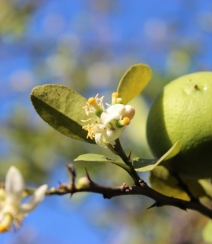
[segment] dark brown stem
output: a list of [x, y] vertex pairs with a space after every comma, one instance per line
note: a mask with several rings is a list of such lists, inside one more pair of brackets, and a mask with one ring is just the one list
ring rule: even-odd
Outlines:
[[141, 180], [139, 176], [133, 167], [132, 163], [129, 157], [127, 157], [127, 156], [123, 149], [119, 139], [116, 139], [115, 142], [116, 143], [114, 147], [115, 150], [120, 157], [125, 163], [127, 165], [130, 167], [130, 172], [128, 172], [134, 181], [135, 183], [135, 185], [139, 185], [140, 180]]
[[191, 201], [187, 201], [172, 197], [165, 196], [149, 187], [143, 180], [139, 180], [139, 185], [133, 186], [132, 187], [125, 184], [117, 187], [113, 187], [105, 186], [98, 184], [91, 180], [90, 176], [86, 172], [86, 184], [79, 186], [75, 186], [72, 184], [62, 184], [57, 188], [52, 188], [47, 191], [46, 195], [50, 196], [51, 195], [57, 195], [72, 194], [80, 192], [90, 192], [95, 193], [102, 194], [104, 198], [109, 199], [119, 196], [124, 195], [143, 195], [153, 199], [156, 202], [149, 208], [153, 207], [172, 206], [179, 208], [183, 210], [191, 209], [197, 211], [202, 214], [212, 219], [212, 210], [203, 205], [200, 201], [196, 201], [192, 200]]

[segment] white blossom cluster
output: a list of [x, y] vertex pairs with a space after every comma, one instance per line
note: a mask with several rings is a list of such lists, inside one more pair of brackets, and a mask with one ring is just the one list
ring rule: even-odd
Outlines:
[[103, 103], [103, 97], [99, 98], [97, 93], [96, 97], [92, 97], [88, 99], [87, 104], [84, 108], [87, 115], [91, 114], [95, 114], [97, 116], [87, 119], [89, 120], [83, 120], [83, 122], [90, 122], [82, 128], [88, 132], [87, 138], [95, 139], [96, 144], [102, 147], [108, 147], [106, 146], [118, 138], [119, 138], [122, 133], [127, 125], [129, 125], [130, 121], [134, 116], [135, 110], [131, 105], [127, 105], [121, 104], [122, 100], [116, 92], [112, 94], [112, 105], [107, 104], [108, 107], [105, 110]]

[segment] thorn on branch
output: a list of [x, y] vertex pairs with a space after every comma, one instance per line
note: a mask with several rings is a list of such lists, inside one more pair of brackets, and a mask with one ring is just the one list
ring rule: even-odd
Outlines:
[[183, 202], [179, 202], [179, 203], [178, 207], [182, 210], [186, 211], [187, 213], [187, 210], [185, 204]]
[[[75, 190], [75, 185], [76, 175], [76, 171], [73, 165], [71, 164], [70, 164], [66, 165], [66, 166], [70, 175], [71, 180], [70, 185], [70, 187], [67, 187], [73, 190], [74, 188]], [[71, 192], [71, 197], [73, 194], [73, 192]]]
[[74, 184], [75, 184], [76, 175], [76, 171], [73, 165], [69, 164], [67, 165], [66, 166], [71, 177], [71, 183]]
[[154, 207], [161, 207], [162, 205], [158, 202], [157, 201], [155, 202], [149, 207], [146, 209], [150, 209]]
[[88, 172], [87, 168], [85, 168], [86, 176], [91, 184], [91, 182], [93, 182], [91, 179], [91, 178]]
[[128, 156], [128, 159], [131, 160], [131, 152], [132, 154], [131, 150]]

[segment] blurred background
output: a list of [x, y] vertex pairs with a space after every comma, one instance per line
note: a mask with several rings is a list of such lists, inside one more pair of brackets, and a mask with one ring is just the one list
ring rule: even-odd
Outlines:
[[[208, 0], [141, 1], [111, 0], [71, 0], [0, 0], [0, 181], [4, 181], [5, 175], [10, 165], [14, 165], [21, 170], [29, 186], [37, 186], [47, 182], [50, 186], [58, 186], [58, 182], [68, 182], [69, 178], [65, 165], [73, 162], [74, 158], [83, 153], [101, 153], [111, 157], [110, 152], [94, 145], [90, 145], [67, 138], [47, 125], [36, 113], [31, 103], [29, 96], [33, 87], [48, 83], [65, 85], [87, 97], [98, 94], [106, 96], [105, 102], [110, 102], [110, 94], [115, 90], [120, 79], [126, 70], [135, 63], [146, 63], [153, 69], [153, 78], [142, 94], [132, 102], [136, 108], [136, 117], [121, 138], [126, 153], [132, 150], [133, 155], [148, 158], [152, 157], [146, 141], [145, 132], [146, 117], [151, 103], [166, 83], [180, 76], [188, 73], [212, 69], [212, 2]], [[146, 210], [154, 201], [143, 196], [118, 197], [110, 200], [105, 200], [99, 195], [82, 193], [72, 196], [61, 196], [47, 197], [41, 205], [25, 219], [21, 229], [0, 235], [0, 244], [66, 244], [71, 243], [118, 244], [159, 244], [170, 243], [174, 244], [207, 243], [203, 240], [202, 229], [207, 222], [207, 218], [195, 212], [190, 211], [186, 212], [170, 207]], [[132, 184], [131, 179], [118, 167], [109, 165], [74, 163], [79, 178], [85, 176], [85, 166], [94, 181], [107, 185], [120, 185], [124, 182]], [[148, 181], [148, 173], [140, 176]]]

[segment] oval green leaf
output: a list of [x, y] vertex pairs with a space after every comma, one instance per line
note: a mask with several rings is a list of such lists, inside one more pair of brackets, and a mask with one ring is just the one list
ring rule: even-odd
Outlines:
[[173, 157], [178, 154], [181, 148], [181, 144], [182, 145], [180, 141], [178, 141], [158, 160], [156, 159], [147, 159], [137, 158], [133, 159], [133, 167], [134, 167], [136, 171], [142, 172], [154, 170], [153, 169], [162, 162], [167, 160]]
[[[180, 187], [178, 182], [176, 178], [169, 171], [166, 167], [162, 166], [159, 165], [159, 166], [153, 169], [150, 173], [150, 175], [149, 180], [152, 188], [157, 191], [164, 195], [181, 199], [186, 200], [190, 200], [190, 198], [184, 190]], [[184, 182], [193, 196], [197, 197], [197, 198], [205, 196], [209, 196], [208, 195], [205, 191], [205, 190], [199, 182], [198, 180], [180, 175], [181, 180]]]
[[148, 83], [152, 76], [152, 72], [149, 66], [144, 64], [135, 64], [128, 69], [121, 79], [118, 86], [117, 91], [122, 99], [123, 104], [126, 104], [135, 97], [141, 93], [141, 92]]
[[80, 155], [75, 159], [74, 160], [74, 161], [89, 162], [94, 162], [107, 163], [111, 163], [120, 167], [128, 172], [130, 172], [130, 167], [123, 163], [119, 161], [113, 160], [109, 158], [104, 155], [96, 154], [82, 154], [84, 155]]
[[109, 158], [104, 155], [98, 154], [92, 154], [89, 153], [80, 155], [75, 159], [74, 160], [74, 161], [89, 162], [113, 162], [113, 160]]
[[40, 117], [52, 127], [56, 130], [65, 135], [71, 138], [90, 143], [95, 143], [95, 141], [87, 138], [87, 132], [81, 127], [86, 124], [81, 121], [90, 118], [85, 114], [85, 110], [83, 108], [86, 104], [87, 99], [76, 92], [64, 86], [52, 84], [46, 84], [48, 85], [38, 86], [33, 89], [30, 96], [33, 105], [36, 111]]

